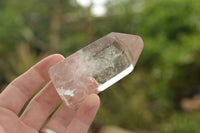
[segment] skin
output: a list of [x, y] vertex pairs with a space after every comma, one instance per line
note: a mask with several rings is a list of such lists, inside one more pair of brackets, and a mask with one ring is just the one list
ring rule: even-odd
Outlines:
[[[96, 94], [92, 94], [85, 99], [82, 104], [78, 110], [74, 110], [70, 109], [64, 104], [58, 109], [49, 121], [43, 128], [45, 122], [48, 117], [54, 110], [59, 104], [61, 100], [56, 91], [53, 85], [50, 81], [48, 74], [48, 70], [51, 66], [64, 59], [61, 55], [56, 54], [48, 57], [44, 59], [35, 65], [26, 72], [20, 76], [10, 83], [7, 87], [0, 95], [0, 133], [41, 133], [46, 131], [50, 129], [58, 133], [87, 133], [88, 130], [97, 112], [100, 105], [100, 99]], [[42, 86], [43, 88], [30, 102], [21, 116], [18, 115], [26, 102], [30, 99], [37, 90], [41, 88]]]

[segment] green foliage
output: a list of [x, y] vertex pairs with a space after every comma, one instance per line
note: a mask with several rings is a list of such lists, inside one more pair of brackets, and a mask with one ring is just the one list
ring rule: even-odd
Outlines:
[[163, 132], [166, 133], [190, 133], [188, 132], [195, 133], [200, 133], [200, 125], [199, 127], [200, 121], [196, 119], [195, 119], [191, 116], [185, 116], [183, 115], [184, 117], [181, 116], [180, 118], [180, 115], [175, 115], [170, 119], [170, 123], [167, 127], [166, 125], [166, 131]]
[[96, 17], [91, 14], [90, 7], [84, 8], [77, 4], [75, 0], [44, 0], [46, 1], [32, 0], [0, 0], [0, 7], [0, 82], [2, 86], [7, 84], [30, 67], [41, 58], [52, 53], [61, 53], [67, 56], [91, 42], [101, 37], [110, 32], [121, 32], [140, 35], [143, 39], [145, 44], [144, 49], [134, 72], [104, 92], [100, 94], [102, 102], [100, 110], [95, 121], [96, 125], [104, 125], [115, 124], [132, 130], [139, 129], [145, 129], [151, 131], [156, 131], [166, 133], [198, 133], [200, 125], [199, 119], [194, 117], [191, 113], [179, 113], [184, 111], [180, 104], [184, 97], [190, 98], [199, 93], [200, 93], [200, 44], [200, 31], [199, 27], [200, 17], [200, 2], [197, 0], [150, 0], [109, 0], [106, 5], [107, 9], [107, 15], [100, 17]]

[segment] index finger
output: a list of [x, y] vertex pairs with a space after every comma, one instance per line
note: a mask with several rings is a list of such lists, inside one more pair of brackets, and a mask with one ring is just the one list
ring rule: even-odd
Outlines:
[[27, 100], [31, 98], [33, 94], [50, 80], [48, 74], [48, 70], [51, 66], [64, 59], [63, 55], [55, 54], [44, 59], [35, 65], [26, 72], [17, 78], [7, 86], [7, 87], [0, 95], [0, 106], [1, 106], [10, 110], [17, 114], [20, 112]]

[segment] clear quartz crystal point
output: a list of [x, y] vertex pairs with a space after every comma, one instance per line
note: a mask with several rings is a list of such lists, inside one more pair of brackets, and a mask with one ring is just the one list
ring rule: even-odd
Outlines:
[[120, 33], [111, 33], [92, 43], [78, 51], [66, 58], [62, 61], [56, 64], [49, 69], [49, 74], [52, 81], [58, 93], [67, 105], [71, 108], [77, 108], [84, 99], [87, 96], [92, 93], [98, 93], [104, 90], [121, 79], [127, 75], [133, 70], [136, 63], [143, 48], [143, 43], [142, 39], [138, 36]]

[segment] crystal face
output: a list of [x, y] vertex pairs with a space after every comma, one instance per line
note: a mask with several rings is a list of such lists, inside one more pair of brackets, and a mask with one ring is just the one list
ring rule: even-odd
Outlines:
[[130, 53], [128, 45], [125, 45], [118, 37], [114, 36], [106, 36], [92, 43], [86, 47], [78, 51], [50, 68], [49, 73], [51, 79], [58, 93], [65, 102], [69, 107], [74, 108], [78, 107], [85, 97], [92, 93], [98, 93], [104, 90], [113, 84], [127, 75], [132, 71], [134, 67], [133, 59], [133, 54]]

